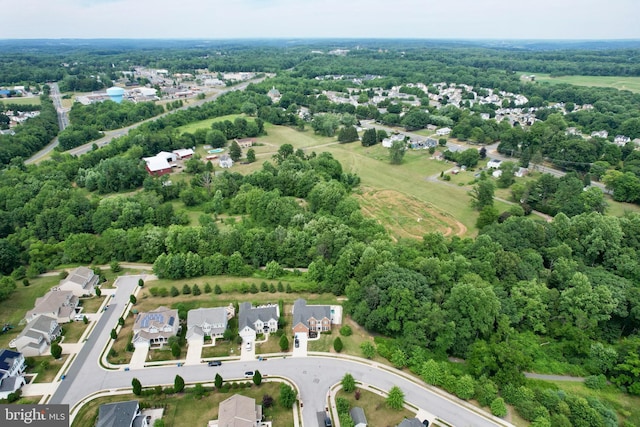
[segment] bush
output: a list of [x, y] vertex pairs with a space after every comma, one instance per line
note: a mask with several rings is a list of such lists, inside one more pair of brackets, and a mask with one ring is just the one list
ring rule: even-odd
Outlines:
[[197, 284], [194, 284], [193, 287], [192, 292], [194, 296], [196, 296], [201, 295], [201, 291]]
[[349, 393], [354, 391], [356, 387], [355, 379], [353, 377], [350, 373], [346, 373], [342, 379], [341, 383], [342, 387], [345, 392]]
[[204, 287], [204, 293], [207, 294], [211, 293], [212, 292], [212, 288], [210, 284], [208, 283], [206, 283]]
[[191, 294], [191, 287], [190, 289], [189, 285], [185, 284], [182, 289], [182, 294], [187, 295], [187, 294]]
[[175, 297], [179, 295], [180, 293], [178, 289], [174, 286], [172, 286], [170, 290], [170, 295], [173, 297]]
[[336, 337], [333, 343], [334, 350], [339, 353], [341, 352], [343, 348], [343, 344], [341, 339], [339, 338], [341, 337]]
[[339, 331], [342, 336], [351, 336], [352, 334], [352, 329], [349, 325], [345, 325], [341, 327]]
[[501, 417], [503, 417], [507, 415], [507, 408], [504, 400], [500, 397], [499, 397], [495, 399], [494, 399], [490, 406], [491, 412], [494, 416]]
[[607, 383], [606, 377], [602, 374], [598, 375], [594, 375], [586, 377], [584, 382], [586, 387], [596, 390], [600, 390], [606, 387]]
[[133, 394], [137, 395], [137, 396], [141, 395], [142, 389], [141, 383], [140, 382], [137, 378], [133, 378], [132, 381], [132, 390]]
[[282, 335], [279, 341], [279, 345], [282, 352], [287, 351], [289, 348], [289, 341], [286, 335]]
[[217, 283], [214, 288], [214, 292], [217, 296], [218, 295], [222, 294], [222, 290], [220, 286]]
[[120, 265], [117, 261], [112, 261], [110, 264], [110, 268], [112, 272], [117, 273], [121, 271], [122, 269]]
[[174, 379], [174, 389], [176, 393], [181, 393], [184, 389], [185, 385], [184, 380], [181, 376], [177, 375], [176, 375]]

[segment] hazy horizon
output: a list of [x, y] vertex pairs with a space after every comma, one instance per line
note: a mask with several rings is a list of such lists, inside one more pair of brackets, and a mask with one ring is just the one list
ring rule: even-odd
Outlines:
[[398, 0], [394, 2], [374, 0], [227, 0], [222, 3], [197, 0], [183, 0], [179, 2], [163, 0], [60, 0], [51, 3], [39, 0], [24, 0], [20, 5], [20, 19], [6, 19], [0, 29], [0, 39], [191, 39], [214, 40], [244, 39], [389, 39], [488, 40], [640, 40], [640, 27], [637, 23], [640, 7], [638, 0], [538, 0], [534, 3], [507, 4], [499, 0], [451, 0], [444, 2], [429, 0]]

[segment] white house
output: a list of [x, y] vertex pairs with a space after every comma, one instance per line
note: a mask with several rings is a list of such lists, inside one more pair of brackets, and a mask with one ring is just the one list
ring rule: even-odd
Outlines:
[[492, 159], [487, 163], [487, 167], [490, 169], [497, 169], [501, 167], [502, 161], [497, 159]]
[[623, 146], [627, 143], [631, 141], [631, 138], [623, 135], [616, 135], [614, 139], [614, 143], [618, 145]]
[[182, 148], [184, 149], [180, 149], [174, 150], [171, 152], [176, 155], [177, 159], [180, 160], [187, 159], [192, 157], [194, 153], [194, 150], [190, 148], [186, 149]]
[[231, 304], [227, 307], [201, 308], [190, 310], [187, 315], [187, 329], [186, 338], [188, 342], [204, 342], [204, 337], [208, 336], [213, 339], [222, 337], [227, 328], [228, 320], [234, 317], [235, 311], [233, 304]]
[[13, 339], [11, 346], [15, 346], [19, 352], [26, 357], [45, 355], [51, 342], [61, 335], [61, 329], [56, 319], [45, 315], [40, 315], [28, 323], [27, 325], [14, 341]]
[[58, 286], [58, 291], [71, 291], [75, 297], [91, 296], [95, 294], [95, 288], [98, 284], [99, 278], [91, 269], [82, 266], [72, 270], [66, 278], [61, 280]]
[[133, 330], [134, 334], [133, 339], [133, 343], [135, 347], [148, 347], [154, 345], [162, 346], [167, 343], [169, 338], [178, 334], [179, 330], [179, 320], [177, 310], [162, 306], [149, 312], [137, 314], [134, 323]]
[[436, 135], [441, 136], [445, 136], [450, 134], [451, 133], [451, 129], [447, 127], [445, 127], [436, 130]]
[[76, 313], [76, 309], [79, 299], [72, 291], [58, 290], [51, 290], [42, 297], [36, 299], [34, 309], [27, 312], [25, 319], [29, 322], [41, 315], [46, 315], [54, 318], [59, 323], [64, 323], [72, 321]]
[[225, 154], [223, 154], [219, 159], [219, 166], [223, 168], [231, 168], [233, 165], [233, 161], [229, 155]]
[[14, 392], [26, 383], [23, 375], [26, 368], [25, 359], [21, 353], [6, 349], [0, 349], [0, 399], [7, 399], [8, 395]]
[[279, 308], [277, 305], [267, 305], [256, 307], [252, 307], [250, 302], [242, 302], [239, 307], [239, 319], [238, 323], [239, 335], [246, 341], [254, 341], [258, 333], [271, 333], [276, 332], [278, 328]]

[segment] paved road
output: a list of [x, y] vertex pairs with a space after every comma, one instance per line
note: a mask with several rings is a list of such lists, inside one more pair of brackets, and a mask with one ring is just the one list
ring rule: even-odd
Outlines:
[[[262, 82], [267, 77], [256, 78], [228, 88], [202, 100], [197, 100], [194, 102], [174, 110], [168, 111], [160, 115], [132, 125], [124, 128], [104, 132], [104, 137], [67, 151], [69, 153], [73, 155], [80, 155], [88, 152], [92, 150], [94, 144], [101, 148], [106, 145], [116, 138], [126, 135], [130, 130], [139, 126], [146, 122], [156, 120], [160, 117], [182, 110], [201, 105], [207, 102], [214, 100], [223, 94], [231, 91], [244, 90], [249, 84]], [[51, 84], [52, 89], [51, 94], [58, 113], [59, 124], [62, 131], [68, 124], [68, 117], [65, 110], [61, 106], [59, 89], [56, 82]], [[25, 161], [25, 164], [37, 163], [58, 145], [57, 136], [51, 143]]]
[[394, 373], [394, 368], [381, 369], [357, 361], [327, 357], [273, 358], [261, 362], [256, 360], [224, 362], [221, 367], [209, 367], [205, 364], [179, 367], [174, 365], [127, 371], [107, 371], [98, 364], [104, 345], [109, 339], [110, 330], [114, 328], [140, 276], [121, 276], [117, 282], [117, 292], [111, 299], [109, 309], [104, 313], [69, 369], [64, 380], [50, 399], [50, 403], [66, 403], [72, 407], [89, 395], [97, 391], [130, 387], [132, 378], [136, 377], [146, 386], [161, 384], [172, 385], [176, 374], [180, 374], [186, 382], [213, 381], [216, 373], [220, 373], [225, 379], [242, 378], [245, 371], [258, 369], [264, 375], [287, 377], [298, 386], [303, 407], [303, 426], [316, 426], [318, 421], [317, 413], [325, 410], [328, 390], [348, 372], [357, 380], [365, 382], [385, 391], [396, 385], [403, 390], [408, 401], [459, 427], [471, 426], [479, 427], [499, 425], [476, 412], [472, 412], [460, 405], [424, 388], [420, 385]]

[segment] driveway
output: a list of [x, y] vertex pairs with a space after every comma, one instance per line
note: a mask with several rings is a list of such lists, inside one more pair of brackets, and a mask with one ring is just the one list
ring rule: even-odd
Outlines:
[[292, 353], [292, 357], [307, 357], [308, 338], [306, 334], [302, 333], [297, 333], [296, 335], [299, 345], [296, 349], [295, 342], [296, 338], [294, 338], [293, 348]]
[[185, 365], [191, 365], [200, 364], [202, 359], [201, 358], [202, 349], [203, 345], [203, 342], [198, 340], [188, 341], [187, 355], [186, 356]]
[[135, 347], [134, 352], [131, 358], [129, 365], [129, 369], [140, 369], [144, 368], [147, 357], [149, 350], [149, 346], [138, 346], [140, 347]]

